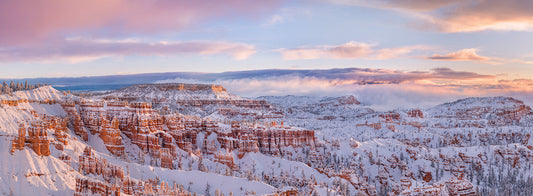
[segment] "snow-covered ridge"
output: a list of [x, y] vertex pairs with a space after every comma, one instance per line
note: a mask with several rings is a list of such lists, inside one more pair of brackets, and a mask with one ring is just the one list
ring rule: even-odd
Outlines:
[[459, 100], [452, 102], [442, 104], [435, 107], [436, 108], [442, 107], [446, 108], [455, 109], [465, 109], [477, 107], [490, 107], [496, 109], [500, 109], [519, 106], [524, 104], [524, 102], [510, 97], [505, 97], [500, 96], [496, 97], [471, 97]]
[[523, 101], [518, 100], [511, 97], [471, 97], [469, 98], [462, 99], [452, 102], [443, 104], [427, 109], [427, 112], [433, 116], [452, 116], [456, 117], [461, 116], [476, 116], [482, 118], [488, 117], [492, 114], [498, 116], [511, 114], [516, 115], [523, 115], [532, 113], [533, 111], [529, 106], [525, 105]]
[[261, 96], [254, 99], [259, 100], [264, 100], [270, 103], [281, 105], [287, 107], [299, 107], [317, 105], [317, 104], [322, 106], [329, 105], [335, 106], [346, 105], [357, 105], [362, 104], [352, 95], [343, 96], [339, 97], [323, 97], [305, 96], [288, 95], [284, 96]]
[[62, 92], [57, 90], [50, 86], [45, 86], [31, 90], [16, 91], [12, 95], [4, 94], [0, 95], [0, 100], [26, 100], [35, 101], [56, 100], [60, 100], [67, 97], [67, 95], [66, 94]]
[[159, 83], [157, 84], [139, 84], [124, 88], [122, 89], [147, 89], [152, 90], [156, 89], [160, 91], [178, 90], [189, 91], [209, 91], [218, 92], [225, 91], [227, 90], [223, 87], [219, 85], [201, 84], [196, 84], [174, 83]]
[[175, 102], [179, 100], [244, 100], [241, 97], [228, 92], [222, 86], [216, 85], [194, 84], [186, 84], [178, 83], [176, 84], [145, 84], [135, 85], [100, 95], [95, 98], [114, 99], [120, 99], [151, 102]]

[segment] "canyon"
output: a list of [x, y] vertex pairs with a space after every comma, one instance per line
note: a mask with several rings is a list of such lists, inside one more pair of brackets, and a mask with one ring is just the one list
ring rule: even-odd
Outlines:
[[213, 195], [468, 195], [507, 194], [511, 190], [531, 191], [532, 184], [533, 144], [532, 134], [533, 110], [521, 101], [507, 97], [468, 98], [427, 108], [400, 109], [388, 111], [376, 111], [353, 96], [315, 98], [296, 96], [245, 98], [232, 94], [221, 86], [200, 84], [141, 84], [109, 92], [79, 95], [58, 91], [49, 86], [0, 95], [0, 127], [4, 160], [0, 161], [1, 177], [5, 182], [0, 188], [0, 193], [47, 195], [193, 195], [198, 194]]

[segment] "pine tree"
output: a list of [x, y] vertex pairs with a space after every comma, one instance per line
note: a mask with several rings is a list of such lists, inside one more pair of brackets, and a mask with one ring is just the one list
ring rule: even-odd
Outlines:
[[205, 196], [210, 196], [210, 184], [208, 183], [207, 182], [205, 192]]

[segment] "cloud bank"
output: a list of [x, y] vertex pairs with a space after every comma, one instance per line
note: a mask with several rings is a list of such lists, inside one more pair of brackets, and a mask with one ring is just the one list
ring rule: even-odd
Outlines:
[[242, 96], [253, 97], [268, 95], [294, 95], [331, 96], [354, 95], [363, 103], [371, 105], [374, 109], [385, 110], [399, 108], [427, 107], [461, 98], [476, 96], [512, 96], [525, 101], [529, 104], [533, 104], [533, 80], [526, 79], [516, 80], [501, 80], [493, 75], [485, 75], [472, 72], [458, 71], [447, 68], [439, 68], [428, 71], [407, 72], [395, 70], [381, 69], [348, 68], [344, 69], [312, 70], [265, 70], [213, 73], [197, 73], [193, 75], [183, 75], [176, 78], [157, 81], [159, 83], [179, 82], [188, 83], [198, 83], [219, 84], [224, 86], [231, 92]]

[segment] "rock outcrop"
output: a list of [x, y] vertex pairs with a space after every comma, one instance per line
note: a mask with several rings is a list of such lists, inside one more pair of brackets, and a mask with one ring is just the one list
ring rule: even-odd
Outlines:
[[[19, 127], [18, 134], [12, 142], [12, 148], [11, 152], [13, 153], [17, 150], [22, 150], [26, 146], [30, 147], [37, 155], [50, 156], [50, 140], [48, 136], [47, 129], [49, 124], [46, 122], [33, 121], [28, 127], [22, 122]], [[65, 136], [61, 134], [60, 138], [64, 139]]]
[[111, 182], [113, 178], [114, 179], [124, 179], [124, 173], [123, 169], [119, 166], [112, 164], [108, 163], [106, 159], [96, 157], [92, 151], [92, 147], [86, 147], [83, 152], [83, 154], [79, 156], [79, 170], [83, 172], [83, 174], [101, 175], [107, 182]]
[[112, 153], [117, 156], [120, 156], [124, 154], [124, 148], [125, 148], [122, 142], [121, 132], [119, 128], [119, 122], [117, 118], [115, 117], [110, 123], [105, 117], [101, 117], [101, 124], [100, 137], [103, 141], [107, 149]]

